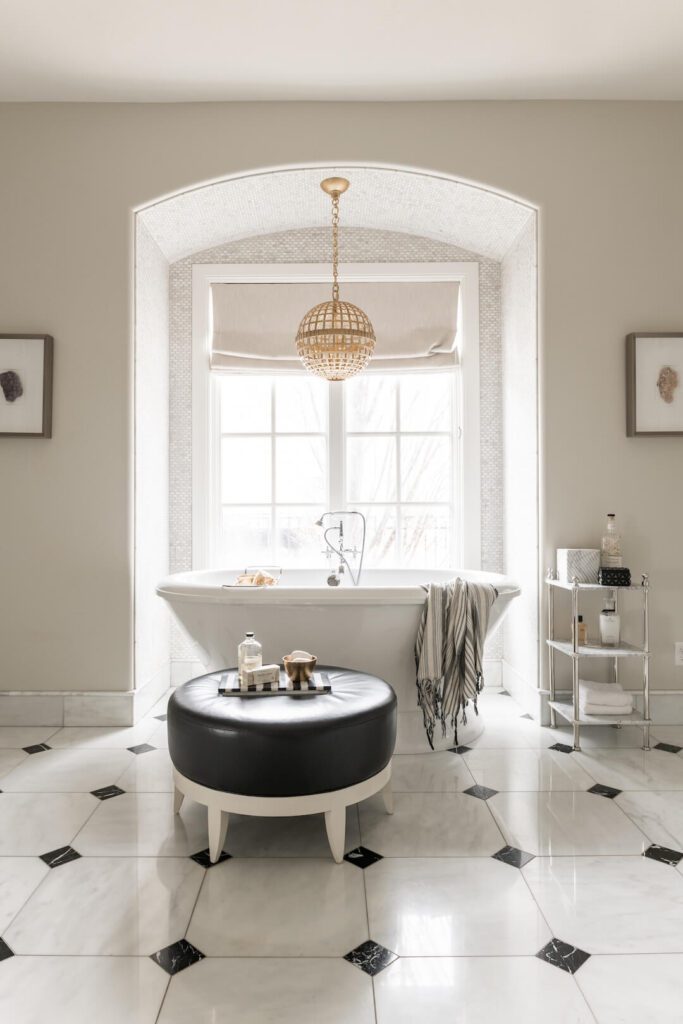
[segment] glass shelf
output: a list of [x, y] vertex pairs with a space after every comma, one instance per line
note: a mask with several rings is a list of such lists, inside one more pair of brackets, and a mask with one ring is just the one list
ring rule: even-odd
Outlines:
[[[577, 652], [578, 656], [583, 657], [605, 658], [624, 657], [649, 657], [649, 652], [635, 646], [622, 641], [618, 647], [613, 647], [589, 644], [579, 645]], [[574, 656], [574, 649], [571, 641], [547, 640], [547, 644], [554, 649], [568, 656]]]
[[[578, 583], [575, 588], [582, 591], [609, 591], [613, 590], [626, 591], [636, 591], [643, 592], [646, 588], [641, 584], [632, 584], [629, 586], [624, 586], [597, 584]], [[549, 586], [551, 586], [569, 591], [573, 590], [575, 585], [571, 582], [566, 582], [554, 579], [546, 578], [545, 582]]]
[[[597, 725], [601, 726], [626, 725], [642, 726], [651, 724], [649, 720], [644, 718], [641, 713], [634, 709], [631, 713], [624, 715], [587, 715], [579, 713], [578, 719], [581, 725]], [[574, 713], [572, 701], [549, 700], [549, 706], [555, 710], [560, 716], [570, 722], [574, 722]]]

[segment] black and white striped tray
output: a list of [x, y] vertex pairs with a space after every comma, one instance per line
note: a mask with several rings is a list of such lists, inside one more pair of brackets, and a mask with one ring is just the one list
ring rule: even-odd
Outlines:
[[298, 697], [325, 694], [331, 693], [331, 685], [328, 674], [324, 672], [314, 672], [311, 678], [308, 682], [292, 684], [282, 669], [279, 680], [277, 684], [262, 684], [262, 689], [257, 689], [255, 683], [245, 690], [240, 688], [237, 671], [229, 671], [220, 673], [218, 689], [218, 693], [226, 696], [249, 697], [261, 697], [283, 695]]

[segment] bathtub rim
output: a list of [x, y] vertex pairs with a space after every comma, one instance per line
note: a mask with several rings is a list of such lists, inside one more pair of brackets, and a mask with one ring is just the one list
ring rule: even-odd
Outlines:
[[[389, 586], [329, 587], [321, 580], [320, 585], [283, 586], [252, 588], [225, 587], [215, 582], [202, 582], [202, 577], [215, 577], [218, 570], [195, 570], [167, 575], [156, 586], [156, 595], [175, 602], [237, 605], [250, 604], [264, 606], [291, 605], [319, 605], [324, 594], [324, 605], [423, 605], [427, 593], [422, 585], [408, 584]], [[521, 594], [521, 588], [513, 578], [506, 575], [475, 570], [453, 569], [453, 576], [463, 573], [477, 581], [492, 583], [498, 591], [498, 599], [506, 603]], [[235, 570], [219, 570], [232, 577]], [[425, 570], [425, 583], [429, 583], [428, 576], [430, 570]]]

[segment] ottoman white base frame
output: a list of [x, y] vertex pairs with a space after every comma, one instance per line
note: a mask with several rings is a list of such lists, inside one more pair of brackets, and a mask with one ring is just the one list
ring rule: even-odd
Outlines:
[[358, 784], [339, 790], [300, 796], [280, 797], [268, 797], [248, 796], [220, 791], [203, 786], [183, 776], [174, 767], [174, 813], [178, 813], [186, 796], [208, 807], [209, 856], [212, 864], [218, 860], [226, 840], [230, 813], [257, 816], [294, 816], [324, 813], [327, 835], [334, 860], [339, 863], [343, 860], [347, 806], [357, 803], [380, 791], [387, 814], [393, 814], [393, 796], [391, 786], [391, 761], [382, 771]]

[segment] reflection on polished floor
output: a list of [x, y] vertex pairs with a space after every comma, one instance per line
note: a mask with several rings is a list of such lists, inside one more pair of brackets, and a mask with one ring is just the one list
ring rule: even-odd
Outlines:
[[336, 866], [329, 856], [322, 816], [302, 819], [231, 819], [225, 858], [208, 868], [205, 811], [188, 800], [174, 818], [163, 701], [132, 729], [0, 727], [0, 1020], [21, 1024], [86, 1024], [222, 1024], [366, 1024], [535, 1022], [621, 1024], [683, 1020], [679, 997], [683, 960], [683, 729], [654, 728], [653, 751], [640, 751], [638, 730], [586, 729], [581, 754], [548, 749], [567, 738], [566, 730], [539, 729], [505, 693], [489, 692], [481, 700], [488, 728], [474, 747], [456, 752], [395, 758], [396, 813], [389, 819], [375, 797], [349, 812], [346, 861]]

